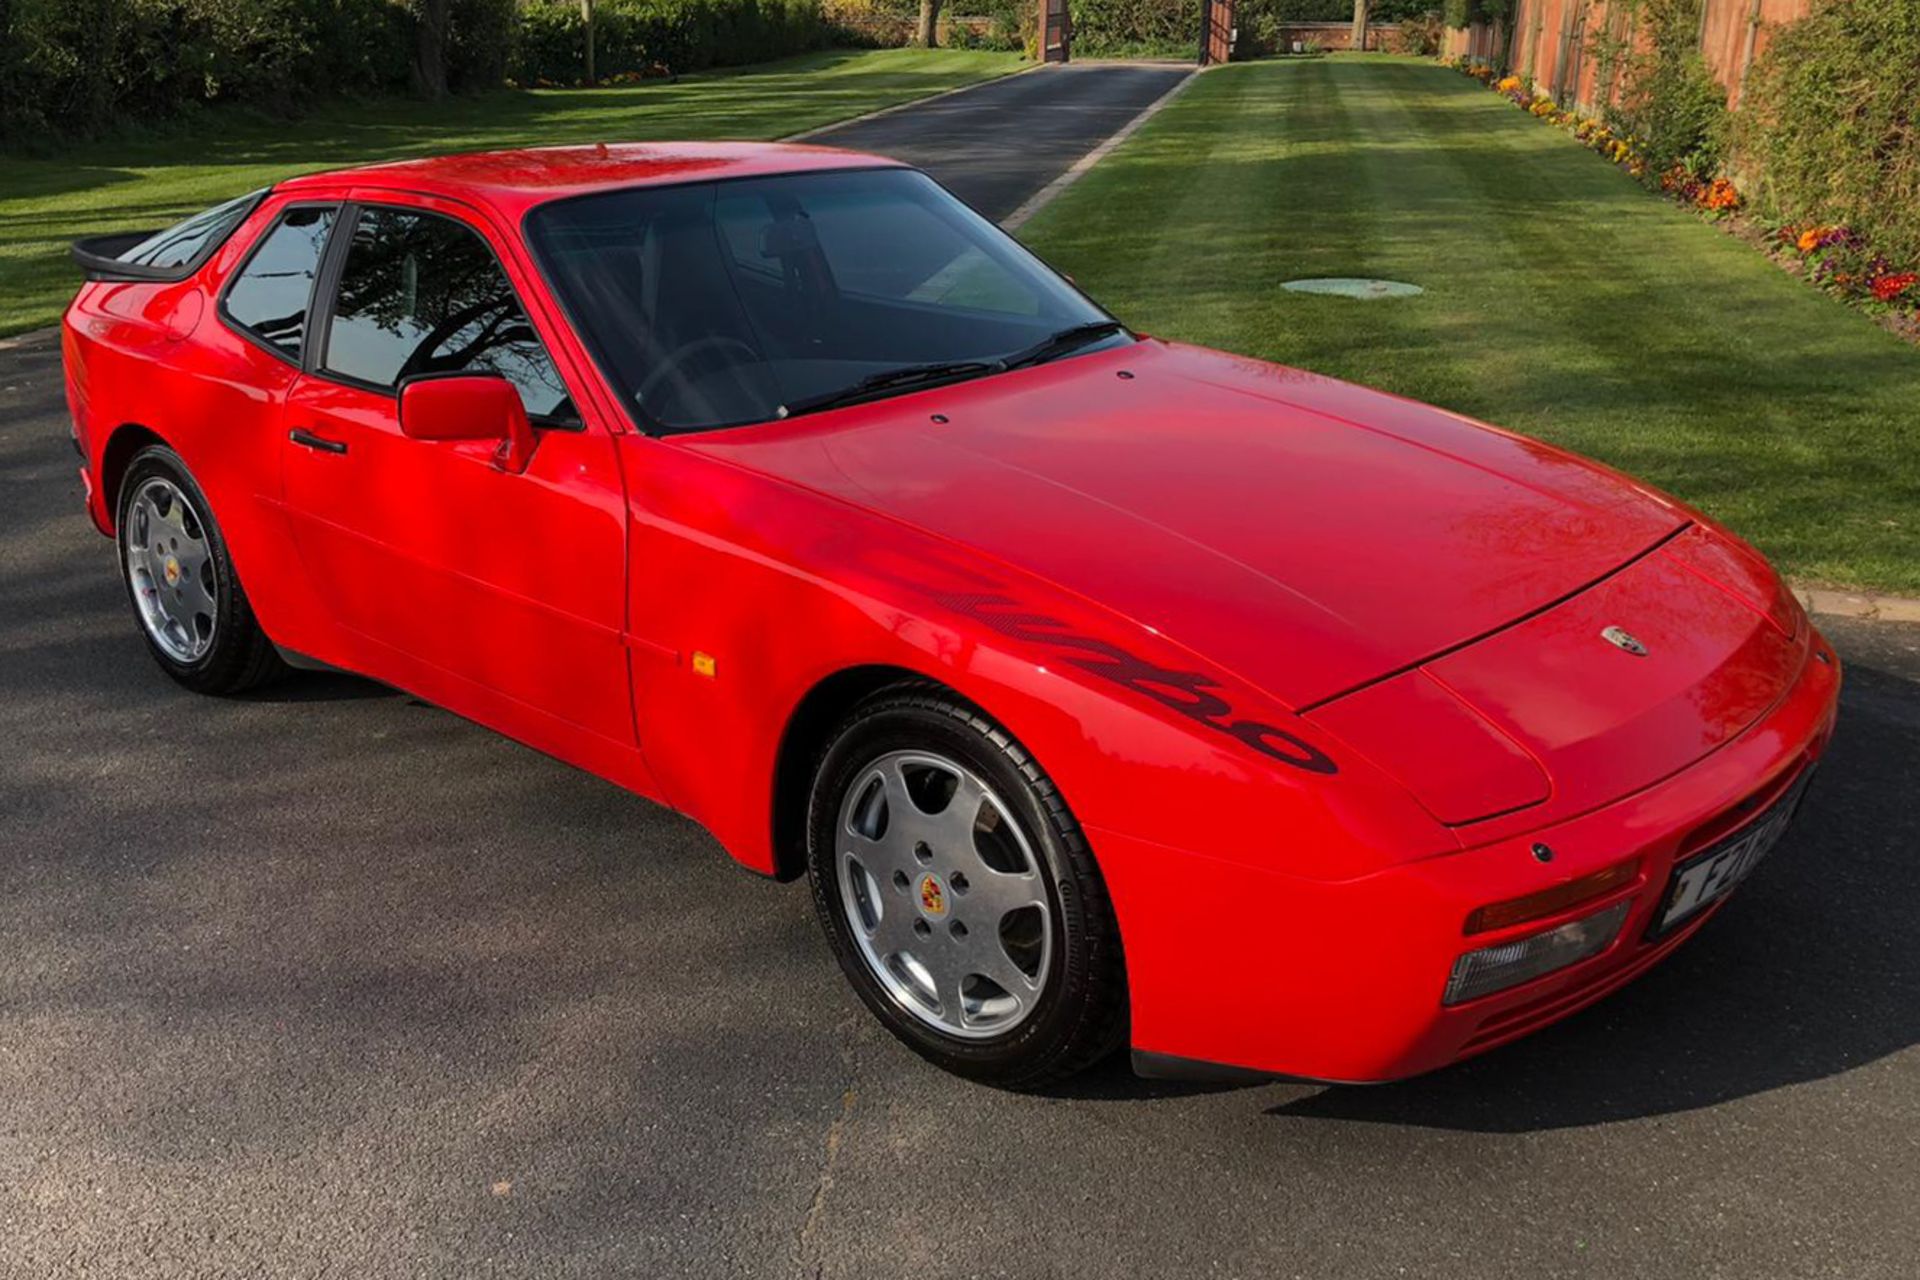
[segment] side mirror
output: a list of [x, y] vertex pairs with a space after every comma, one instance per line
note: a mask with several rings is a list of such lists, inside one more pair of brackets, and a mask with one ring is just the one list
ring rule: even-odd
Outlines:
[[490, 374], [421, 375], [404, 380], [399, 387], [399, 418], [401, 430], [409, 438], [428, 441], [491, 440], [502, 442], [495, 461], [503, 470], [517, 474], [525, 470], [534, 451], [535, 435], [519, 394], [505, 378]]

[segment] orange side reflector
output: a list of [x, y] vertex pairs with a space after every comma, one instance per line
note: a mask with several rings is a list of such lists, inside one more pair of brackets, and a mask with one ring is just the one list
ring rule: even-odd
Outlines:
[[694, 674], [710, 679], [716, 678], [717, 673], [717, 664], [715, 658], [711, 655], [702, 651], [694, 651], [691, 655], [690, 662], [691, 668]]
[[1470, 935], [1503, 929], [1529, 921], [1551, 916], [1581, 902], [1601, 895], [1633, 880], [1638, 871], [1639, 859], [1633, 859], [1533, 894], [1477, 908], [1466, 919], [1464, 933]]

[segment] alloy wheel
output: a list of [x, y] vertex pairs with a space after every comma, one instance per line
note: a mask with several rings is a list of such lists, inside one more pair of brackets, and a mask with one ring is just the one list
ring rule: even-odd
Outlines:
[[954, 1037], [980, 1039], [1005, 1034], [1032, 1014], [1046, 986], [1054, 951], [1053, 923], [1041, 859], [1005, 803], [977, 774], [941, 754], [894, 750], [861, 769], [839, 806], [837, 860], [839, 897], [860, 954], [889, 997], [917, 1020]]
[[142, 624], [153, 642], [170, 658], [185, 665], [198, 661], [212, 647], [218, 614], [214, 557], [204, 521], [178, 485], [163, 476], [145, 478], [129, 502], [121, 530], [122, 554]]

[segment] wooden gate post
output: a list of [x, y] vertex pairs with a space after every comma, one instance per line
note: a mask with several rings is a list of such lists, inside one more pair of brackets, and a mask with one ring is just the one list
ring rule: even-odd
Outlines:
[[1040, 50], [1042, 63], [1065, 63], [1070, 60], [1071, 20], [1067, 0], [1038, 0], [1040, 9]]
[[1204, 66], [1225, 63], [1231, 59], [1233, 46], [1235, 0], [1202, 0], [1201, 14], [1202, 18], [1198, 64]]

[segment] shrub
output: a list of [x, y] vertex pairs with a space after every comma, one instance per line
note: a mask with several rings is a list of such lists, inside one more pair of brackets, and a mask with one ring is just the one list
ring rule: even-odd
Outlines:
[[1463, 29], [1471, 25], [1505, 19], [1511, 12], [1514, 0], [1443, 0], [1440, 17], [1445, 26], [1457, 29]]
[[1005, 0], [992, 10], [992, 47], [1004, 50], [1023, 50], [1038, 44], [1038, 4], [1014, 3], [1010, 0]]
[[[939, 42], [946, 47], [1020, 51], [1037, 28], [1037, 0], [947, 0], [941, 11]], [[904, 47], [916, 42], [918, 26], [919, 0], [821, 0], [822, 19], [832, 42], [863, 47]]]
[[[764, 61], [822, 46], [829, 35], [818, 0], [599, 0], [595, 12], [596, 74], [603, 78], [646, 73], [662, 67], [678, 72]], [[525, 0], [514, 74], [522, 84], [576, 84], [584, 77], [584, 28], [577, 0]]]
[[1920, 85], [1920, 0], [1829, 0], [1806, 19], [1780, 29], [1749, 73], [1736, 133], [1738, 166], [1751, 193], [1777, 215], [1797, 223], [1842, 223], [1863, 232], [1879, 249], [1903, 263], [1920, 262]]
[[917, 28], [917, 0], [822, 0], [822, 16], [834, 42], [862, 47], [904, 47], [914, 42]]
[[1444, 30], [1440, 15], [1436, 11], [1402, 18], [1394, 42], [1394, 52], [1425, 57], [1436, 56], [1440, 50]]
[[1200, 27], [1200, 0], [1076, 0], [1072, 10], [1074, 54], [1095, 57], [1125, 56], [1190, 55], [1197, 49]]
[[[408, 88], [419, 0], [0, 0], [0, 145], [46, 145], [49, 139], [98, 133], [125, 121], [160, 121], [206, 103], [234, 103], [278, 114], [294, 113], [322, 95], [394, 93]], [[597, 69], [606, 75], [645, 72], [660, 64], [681, 70], [768, 60], [825, 43], [819, 0], [600, 0], [597, 12]], [[457, 92], [482, 92], [499, 86], [511, 67], [527, 78], [574, 84], [583, 74], [583, 38], [578, 0], [450, 0], [446, 64], [448, 87]]]
[[1281, 45], [1283, 37], [1283, 20], [1268, 10], [1256, 8], [1251, 12], [1236, 12], [1239, 35], [1235, 52], [1240, 57], [1259, 57], [1285, 52]]
[[1640, 0], [1635, 18], [1645, 40], [1639, 49], [1622, 55], [1622, 73], [1618, 102], [1608, 108], [1608, 121], [1617, 131], [1636, 139], [1654, 171], [1663, 172], [1679, 165], [1698, 178], [1711, 178], [1721, 167], [1729, 125], [1725, 92], [1698, 51], [1697, 40], [1702, 0]]
[[455, 0], [450, 19], [448, 62], [448, 87], [455, 92], [476, 92], [500, 88], [511, 64], [519, 26], [515, 0]]
[[[414, 36], [411, 13], [399, 0], [13, 0], [4, 6], [4, 37], [0, 47], [0, 141], [15, 146], [95, 133], [127, 121], [156, 122], [209, 102], [234, 103], [277, 114], [291, 113], [325, 94], [396, 92], [405, 88]], [[513, 0], [453, 0], [449, 72], [455, 88], [483, 89], [497, 86], [514, 23]]]

